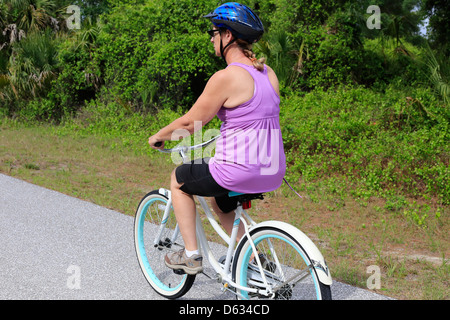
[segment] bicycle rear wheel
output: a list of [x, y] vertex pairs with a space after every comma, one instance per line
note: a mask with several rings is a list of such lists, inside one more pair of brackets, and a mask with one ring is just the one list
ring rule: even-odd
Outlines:
[[[184, 246], [177, 240], [182, 241], [181, 236], [177, 236], [175, 215], [173, 213], [173, 208], [171, 208], [169, 216], [164, 218], [164, 213], [169, 199], [155, 190], [144, 196], [139, 205], [136, 212], [134, 229], [135, 247], [138, 260], [142, 271], [148, 282], [155, 291], [162, 296], [171, 299], [179, 298], [189, 291], [195, 279], [195, 275], [179, 274], [176, 273], [165, 265], [164, 260], [165, 255], [169, 252], [177, 251]], [[161, 232], [161, 237], [156, 245], [155, 240]]]
[[[267, 281], [275, 293], [273, 297], [269, 297], [258, 294], [254, 294], [241, 290], [240, 293], [244, 299], [272, 298], [282, 300], [331, 300], [331, 287], [320, 282], [310, 259], [301, 245], [296, 239], [284, 231], [280, 229], [272, 227], [262, 227], [255, 229], [250, 233], [258, 253], [261, 258], [265, 277]], [[250, 243], [246, 237], [239, 245], [235, 254], [236, 260], [233, 266], [233, 276], [235, 281], [242, 286], [264, 290], [266, 287], [253, 255], [253, 251]]]

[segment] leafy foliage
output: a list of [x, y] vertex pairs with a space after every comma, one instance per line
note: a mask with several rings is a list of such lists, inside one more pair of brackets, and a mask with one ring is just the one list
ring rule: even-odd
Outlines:
[[208, 77], [219, 67], [217, 61], [211, 55], [211, 48], [206, 31], [208, 27], [207, 21], [201, 18], [203, 14], [213, 7], [212, 1], [173, 1], [155, 2], [151, 1], [140, 4], [128, 4], [114, 7], [106, 18], [107, 22], [99, 37], [99, 48], [94, 57], [103, 67], [103, 74], [104, 80], [113, 94], [119, 96], [124, 101], [144, 107], [160, 104], [172, 104], [176, 101], [178, 105], [185, 106], [193, 103], [193, 99], [200, 94]]
[[[307, 183], [319, 180], [339, 177], [352, 186], [357, 197], [358, 191], [365, 190], [365, 195], [379, 195], [385, 192], [400, 192], [420, 197], [429, 193], [438, 195], [444, 204], [450, 204], [448, 141], [450, 137], [449, 125], [450, 113], [442, 107], [430, 90], [418, 89], [413, 97], [405, 97], [403, 92], [390, 87], [386, 93], [378, 93], [360, 87], [351, 89], [342, 87], [334, 91], [314, 91], [302, 97], [294, 96], [286, 97], [283, 102], [282, 119], [283, 136], [288, 152], [289, 169], [294, 176], [301, 177]], [[424, 110], [425, 105], [434, 110]]]

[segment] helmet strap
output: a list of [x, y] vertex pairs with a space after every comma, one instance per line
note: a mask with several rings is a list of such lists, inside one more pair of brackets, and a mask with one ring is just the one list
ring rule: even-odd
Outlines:
[[236, 41], [237, 39], [236, 37], [229, 42], [225, 47], [223, 47], [222, 36], [220, 39], [220, 50], [221, 56], [225, 63], [227, 63], [227, 62], [225, 58], [224, 51], [225, 53], [226, 48]]

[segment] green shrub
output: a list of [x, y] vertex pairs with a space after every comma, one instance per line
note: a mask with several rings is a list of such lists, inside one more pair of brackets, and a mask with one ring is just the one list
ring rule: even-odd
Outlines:
[[[289, 173], [294, 177], [301, 177], [307, 183], [338, 176], [349, 186], [353, 186], [357, 196], [367, 192], [380, 195], [392, 189], [417, 198], [427, 194], [439, 197], [443, 203], [450, 204], [449, 183], [449, 132], [448, 118], [441, 117], [439, 121], [429, 117], [427, 113], [410, 105], [403, 92], [391, 89], [385, 94], [361, 87], [351, 88], [340, 88], [335, 90], [321, 91], [313, 91], [302, 96], [294, 95], [287, 96], [282, 100], [281, 118], [283, 134], [289, 166]], [[439, 101], [435, 100], [429, 90], [421, 89], [410, 99], [417, 99], [428, 110], [435, 110], [440, 107]]]
[[[52, 82], [57, 77], [57, 56], [58, 40], [48, 28], [45, 32], [31, 32], [23, 39], [19, 42], [14, 42], [11, 47], [11, 55], [8, 66], [8, 72], [5, 74], [0, 74], [0, 100], [2, 103], [1, 107], [4, 113], [10, 115], [14, 115], [31, 100], [36, 99], [34, 105], [38, 104], [41, 99], [45, 97], [50, 87]], [[35, 118], [43, 119], [39, 117], [47, 111], [38, 111], [39, 115]], [[29, 111], [36, 108], [32, 106]]]
[[180, 1], [166, 0], [162, 1], [141, 2], [113, 7], [108, 15], [104, 17], [106, 22], [98, 39], [98, 49], [95, 53], [94, 58], [97, 64], [101, 67], [102, 75], [105, 85], [112, 94], [124, 101], [128, 101], [131, 105], [145, 108], [157, 105], [165, 104], [189, 106], [202, 91], [207, 80], [219, 67], [221, 60], [213, 56], [213, 49], [206, 32], [209, 28], [208, 22], [202, 16], [212, 10], [217, 5], [215, 1], [205, 0], [193, 2], [186, 0]]

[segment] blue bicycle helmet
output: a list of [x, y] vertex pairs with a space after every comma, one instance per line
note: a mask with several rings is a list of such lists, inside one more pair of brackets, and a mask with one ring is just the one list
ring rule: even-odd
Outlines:
[[258, 16], [249, 8], [246, 6], [236, 2], [229, 2], [217, 7], [215, 10], [204, 17], [210, 19], [215, 26], [219, 28], [226, 28], [230, 30], [235, 37], [246, 41], [251, 44], [259, 40], [262, 36], [264, 32], [264, 28], [262, 23]]

